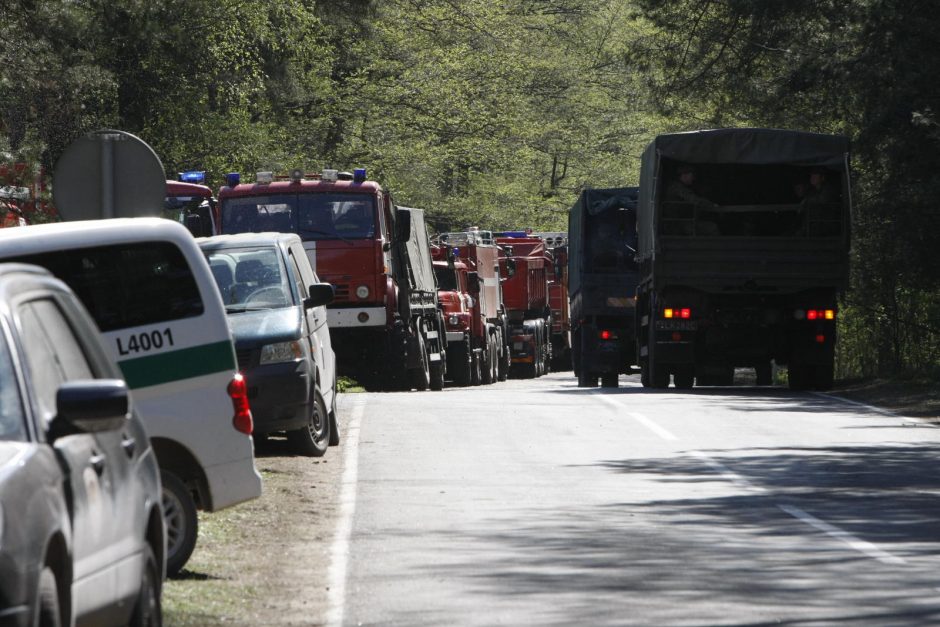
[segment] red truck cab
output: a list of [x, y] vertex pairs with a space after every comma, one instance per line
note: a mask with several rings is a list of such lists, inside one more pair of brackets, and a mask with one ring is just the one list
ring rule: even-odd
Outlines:
[[203, 184], [205, 180], [205, 172], [180, 172], [178, 181], [166, 180], [166, 192], [163, 217], [182, 223], [196, 237], [202, 237], [220, 234], [220, 215], [218, 203], [209, 187]]
[[[352, 173], [325, 170], [317, 174], [306, 174], [296, 169], [288, 177], [276, 177], [270, 172], [259, 172], [255, 183], [240, 183], [240, 175], [227, 175], [227, 184], [220, 192], [222, 234], [265, 231], [294, 232], [300, 236], [309, 259], [320, 279], [335, 286], [335, 298], [328, 308], [328, 322], [341, 374], [386, 381], [397, 380], [406, 369], [425, 373], [414, 387], [438, 387], [443, 375], [427, 364], [440, 352], [436, 347], [422, 358], [426, 344], [435, 345], [434, 320], [423, 322], [414, 318], [425, 304], [436, 312], [436, 293], [431, 304], [418, 297], [426, 292], [425, 286], [410, 285], [406, 265], [411, 262], [404, 248], [416, 238], [426, 237], [421, 211], [395, 207], [390, 194], [375, 181], [367, 180], [364, 168]], [[421, 229], [422, 235], [410, 236], [412, 227]], [[396, 233], [396, 224], [408, 233]], [[428, 369], [433, 380], [426, 381]], [[398, 218], [405, 212], [407, 220]]]

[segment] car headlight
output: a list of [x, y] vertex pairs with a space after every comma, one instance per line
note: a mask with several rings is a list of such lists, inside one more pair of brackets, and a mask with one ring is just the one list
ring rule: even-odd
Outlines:
[[287, 362], [301, 359], [303, 356], [303, 350], [299, 341], [290, 341], [263, 346], [260, 358], [260, 364], [265, 364]]
[[366, 299], [369, 295], [370, 291], [367, 285], [361, 285], [356, 288], [356, 296], [361, 299]]
[[453, 326], [454, 326], [458, 325], [460, 321], [458, 316], [454, 315], [450, 315], [448, 319], [449, 324]]

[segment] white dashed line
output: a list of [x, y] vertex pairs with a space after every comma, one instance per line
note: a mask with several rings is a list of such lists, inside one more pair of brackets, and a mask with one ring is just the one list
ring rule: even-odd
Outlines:
[[[628, 411], [622, 412], [640, 423], [663, 439], [669, 441], [675, 441], [679, 439], [676, 436], [647, 417], [639, 413]], [[609, 395], [596, 395], [601, 401], [622, 411], [624, 407]]]
[[872, 558], [887, 564], [897, 565], [907, 563], [903, 558], [890, 554], [871, 543], [860, 539], [847, 532], [819, 519], [796, 507], [788, 505], [777, 505], [781, 510], [803, 522], [832, 537], [841, 541], [856, 550]]

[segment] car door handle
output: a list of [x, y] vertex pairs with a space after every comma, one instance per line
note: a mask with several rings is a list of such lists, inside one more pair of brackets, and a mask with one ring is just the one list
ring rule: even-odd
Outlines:
[[100, 476], [103, 474], [105, 467], [105, 456], [101, 454], [93, 454], [89, 460], [90, 465], [94, 468], [95, 472]]
[[123, 449], [129, 458], [132, 458], [136, 450], [136, 442], [135, 438], [128, 436], [124, 436], [121, 443]]

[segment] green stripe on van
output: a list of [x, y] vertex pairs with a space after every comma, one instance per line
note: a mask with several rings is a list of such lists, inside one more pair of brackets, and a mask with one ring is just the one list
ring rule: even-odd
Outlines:
[[119, 363], [129, 389], [141, 388], [214, 373], [222, 371], [235, 371], [235, 366], [233, 346], [228, 340], [214, 343], [125, 360]]

